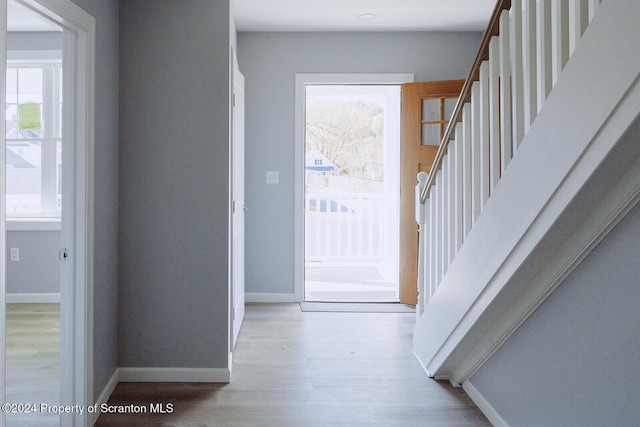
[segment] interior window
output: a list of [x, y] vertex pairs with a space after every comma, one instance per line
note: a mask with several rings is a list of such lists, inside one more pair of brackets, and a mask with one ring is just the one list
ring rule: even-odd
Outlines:
[[61, 156], [61, 82], [62, 68], [60, 62], [35, 63], [10, 63], [7, 68], [6, 91], [6, 212], [8, 218], [56, 218], [60, 216], [61, 209], [60, 184]]

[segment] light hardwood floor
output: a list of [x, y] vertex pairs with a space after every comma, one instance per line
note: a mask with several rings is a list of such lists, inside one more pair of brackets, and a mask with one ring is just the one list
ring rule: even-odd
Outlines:
[[[8, 403], [37, 404], [59, 405], [60, 398], [60, 305], [56, 303], [38, 303], [34, 304], [6, 304], [6, 399]], [[7, 413], [7, 427], [38, 427], [59, 425], [59, 418], [55, 413]]]
[[126, 426], [161, 425], [184, 426], [401, 426], [486, 426], [491, 425], [461, 389], [455, 389], [448, 384], [428, 379], [412, 355], [411, 337], [415, 315], [410, 313], [346, 313], [302, 312], [298, 304], [249, 304], [246, 310], [246, 316], [234, 354], [232, 380], [230, 384], [167, 383], [119, 383], [108, 403], [115, 405], [142, 405], [148, 407], [150, 403], [172, 403], [174, 409], [171, 414], [101, 415], [96, 426]]

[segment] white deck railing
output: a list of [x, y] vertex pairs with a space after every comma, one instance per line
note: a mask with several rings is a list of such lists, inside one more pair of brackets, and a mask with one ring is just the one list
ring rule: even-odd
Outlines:
[[350, 194], [338, 193], [332, 194], [324, 193], [320, 194], [306, 193], [305, 198], [305, 259], [316, 261], [343, 261], [347, 262], [374, 261], [382, 259], [392, 247], [389, 240], [391, 236], [391, 230], [385, 225], [391, 222], [384, 219], [389, 213], [384, 202], [385, 198], [384, 194], [378, 193], [366, 193]]
[[562, 71], [600, 5], [601, 0], [514, 0], [499, 1], [472, 70], [457, 105], [429, 176], [419, 186], [420, 197], [417, 201], [417, 218], [420, 227], [418, 291], [419, 295], [417, 315], [420, 317], [474, 225], [513, 157], [517, 155], [520, 144], [559, 78]]

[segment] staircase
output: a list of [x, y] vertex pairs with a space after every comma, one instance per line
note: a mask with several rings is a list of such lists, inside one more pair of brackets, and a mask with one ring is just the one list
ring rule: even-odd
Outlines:
[[457, 386], [464, 385], [582, 261], [640, 199], [640, 144], [622, 136], [640, 126], [636, 120], [640, 109], [640, 2], [633, 0], [511, 0], [498, 3], [430, 173], [419, 176], [415, 214], [420, 228], [417, 322], [414, 332], [414, 353], [429, 377], [447, 380]]

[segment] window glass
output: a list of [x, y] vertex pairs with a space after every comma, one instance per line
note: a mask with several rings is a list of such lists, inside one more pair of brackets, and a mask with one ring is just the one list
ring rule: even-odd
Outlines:
[[42, 166], [41, 162], [42, 158], [42, 149], [40, 141], [7, 141], [6, 154], [6, 197], [7, 213], [28, 213], [30, 214], [41, 213], [42, 207], [41, 199], [42, 194], [41, 190], [42, 186]]
[[62, 141], [58, 140], [56, 143], [56, 185], [55, 185], [57, 197], [56, 198], [57, 203], [56, 204], [56, 208], [55, 212], [60, 215], [61, 211], [61, 184], [62, 162]]
[[22, 137], [18, 130], [18, 119], [17, 104], [7, 104], [6, 107], [5, 122], [6, 120], [6, 138], [13, 138], [17, 139]]
[[6, 93], [6, 100], [7, 104], [17, 104], [17, 69], [11, 69], [11, 68], [7, 70]]
[[6, 126], [6, 213], [9, 218], [34, 217], [59, 217], [60, 211], [61, 135], [59, 129], [61, 122], [61, 75], [59, 64], [26, 64], [10, 63], [7, 69], [5, 122]]
[[18, 103], [42, 103], [43, 99], [43, 72], [42, 68], [28, 67], [30, 68], [22, 68], [18, 69]]
[[57, 112], [58, 119], [58, 123], [56, 133], [55, 131], [57, 137], [60, 138], [62, 137], [62, 128], [63, 106], [63, 80], [62, 76], [63, 71], [61, 66], [56, 66], [55, 73], [55, 77], [58, 82], [57, 92], [58, 106], [58, 114]]

